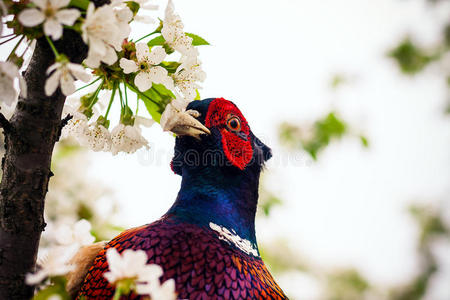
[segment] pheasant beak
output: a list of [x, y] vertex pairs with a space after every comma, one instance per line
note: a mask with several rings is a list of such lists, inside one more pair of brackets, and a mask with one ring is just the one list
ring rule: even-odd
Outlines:
[[201, 115], [197, 111], [193, 110], [188, 110], [186, 111], [177, 113], [172, 120], [168, 122], [164, 128], [164, 130], [170, 131], [174, 133], [179, 136], [183, 136], [188, 135], [200, 140], [200, 134], [211, 134], [210, 130], [195, 118]]

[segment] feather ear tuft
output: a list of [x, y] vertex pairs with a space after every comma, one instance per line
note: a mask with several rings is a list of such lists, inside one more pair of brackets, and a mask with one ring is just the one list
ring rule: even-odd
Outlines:
[[253, 142], [253, 146], [254, 152], [253, 157], [256, 161], [258, 164], [262, 165], [268, 160], [272, 157], [272, 150], [260, 140], [252, 133], [251, 132], [251, 137]]

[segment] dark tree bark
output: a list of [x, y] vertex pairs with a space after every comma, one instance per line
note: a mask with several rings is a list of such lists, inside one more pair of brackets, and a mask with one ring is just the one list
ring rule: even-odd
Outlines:
[[[33, 294], [33, 287], [27, 286], [24, 280], [27, 273], [34, 272], [40, 236], [46, 225], [43, 217], [45, 196], [47, 192], [49, 180], [52, 175], [50, 168], [52, 154], [54, 146], [59, 138], [62, 125], [61, 118], [65, 97], [59, 89], [50, 97], [45, 96], [44, 88], [47, 68], [54, 63], [54, 56], [46, 40], [42, 38], [38, 40], [30, 63], [24, 74], [28, 87], [28, 93], [27, 98], [20, 98], [13, 116], [9, 122], [1, 114], [0, 125], [4, 130], [6, 152], [2, 162], [3, 175], [0, 186], [0, 299], [30, 299]], [[65, 29], [63, 38], [55, 43], [56, 47], [60, 53], [66, 54], [72, 62], [79, 63], [86, 57], [87, 49], [79, 34]], [[94, 1], [97, 6], [104, 4], [105, 0]]]

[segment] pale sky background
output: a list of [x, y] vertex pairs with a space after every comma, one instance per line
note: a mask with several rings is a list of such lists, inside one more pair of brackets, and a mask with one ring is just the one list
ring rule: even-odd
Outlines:
[[[271, 219], [257, 221], [257, 235], [260, 242], [284, 237], [303, 258], [324, 269], [354, 266], [377, 285], [406, 283], [419, 269], [416, 251], [417, 227], [406, 211], [412, 201], [439, 203], [450, 212], [450, 118], [443, 116], [446, 92], [441, 69], [433, 65], [418, 77], [408, 78], [400, 74], [394, 63], [385, 57], [385, 52], [409, 32], [419, 42], [429, 43], [437, 40], [449, 9], [429, 10], [424, 0], [383, 0], [261, 1], [243, 1], [179, 0], [174, 2], [188, 32], [199, 34], [213, 45], [201, 48], [201, 59], [208, 78], [203, 84], [202, 97], [222, 97], [234, 101], [244, 113], [254, 133], [273, 149], [274, 156], [267, 166], [266, 177], [267, 187], [285, 201], [284, 205], [273, 209]], [[89, 172], [91, 177], [101, 179], [113, 188], [122, 206], [120, 213], [123, 224], [134, 226], [154, 221], [170, 207], [178, 191], [180, 178], [171, 172], [169, 164], [173, 151], [174, 138], [156, 126], [143, 132], [152, 145], [150, 152], [140, 151], [133, 155], [120, 155], [113, 157], [107, 153], [93, 153]], [[277, 135], [278, 124], [284, 120], [299, 123], [315, 120], [334, 107], [355, 130], [355, 134], [364, 133], [370, 141], [370, 149], [363, 149], [356, 137], [349, 137], [328, 147], [315, 164], [305, 153], [290, 153], [279, 146]], [[319, 291], [313, 279], [298, 274], [280, 278], [280, 284], [296, 299], [315, 300]], [[450, 300], [450, 251], [441, 244], [442, 262], [446, 261], [446, 268], [434, 282], [434, 295], [428, 295], [428, 300]], [[334, 93], [329, 87], [330, 78], [338, 72], [351, 77], [351, 82]], [[136, 37], [154, 29], [142, 25]], [[158, 2], [164, 8], [166, 2]]]

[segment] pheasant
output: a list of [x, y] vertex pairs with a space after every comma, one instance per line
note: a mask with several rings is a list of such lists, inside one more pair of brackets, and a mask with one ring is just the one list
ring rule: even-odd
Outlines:
[[[267, 269], [259, 254], [255, 233], [255, 215], [257, 207], [259, 178], [264, 162], [271, 157], [271, 150], [253, 134], [245, 118], [235, 104], [222, 98], [216, 98], [190, 102], [184, 115], [170, 125], [170, 130], [176, 134], [175, 153], [171, 163], [172, 172], [182, 176], [181, 188], [174, 204], [162, 218], [153, 223], [124, 231], [105, 245], [97, 245], [100, 250], [90, 266], [84, 266], [87, 271], [78, 293], [78, 299], [111, 299], [114, 289], [103, 275], [108, 269], [106, 250], [114, 246], [121, 253], [124, 249], [144, 250], [148, 257], [148, 263], [160, 265], [164, 271], [162, 281], [172, 278], [175, 280], [177, 299], [288, 299]], [[139, 295], [131, 294], [128, 299], [140, 299]]]

